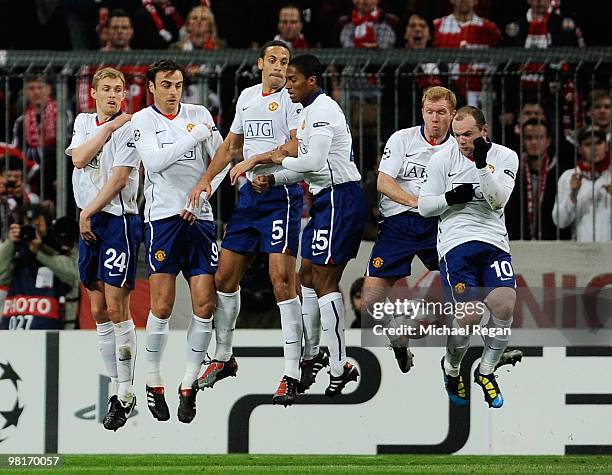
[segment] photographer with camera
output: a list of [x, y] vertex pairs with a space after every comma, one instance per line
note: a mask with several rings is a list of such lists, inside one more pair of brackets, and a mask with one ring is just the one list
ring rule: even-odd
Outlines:
[[20, 330], [49, 329], [64, 329], [65, 324], [75, 322], [79, 290], [78, 255], [76, 245], [78, 230], [75, 223], [68, 218], [59, 218], [52, 226], [49, 212], [45, 207], [38, 205], [30, 205], [26, 210], [20, 220], [23, 224], [10, 224], [7, 239], [0, 244], [0, 301], [5, 296], [0, 329]]

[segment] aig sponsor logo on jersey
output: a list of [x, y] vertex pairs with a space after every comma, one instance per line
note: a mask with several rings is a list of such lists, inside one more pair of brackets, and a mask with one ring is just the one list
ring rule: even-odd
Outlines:
[[424, 180], [426, 177], [425, 170], [425, 166], [421, 164], [414, 162], [409, 161], [405, 163], [402, 175], [401, 176], [406, 179], [411, 179]]
[[245, 138], [260, 138], [273, 139], [275, 138], [273, 124], [272, 120], [246, 120], [244, 128], [245, 134]]

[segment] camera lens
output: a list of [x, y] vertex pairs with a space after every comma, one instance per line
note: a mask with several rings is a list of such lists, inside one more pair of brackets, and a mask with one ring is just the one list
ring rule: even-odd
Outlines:
[[22, 225], [20, 229], [19, 240], [25, 243], [28, 243], [35, 239], [36, 235], [36, 232], [34, 227], [30, 225]]

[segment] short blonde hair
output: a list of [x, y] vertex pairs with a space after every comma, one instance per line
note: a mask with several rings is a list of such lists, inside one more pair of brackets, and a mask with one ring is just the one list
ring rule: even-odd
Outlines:
[[126, 84], [125, 78], [123, 73], [116, 69], [111, 67], [105, 67], [96, 71], [93, 77], [92, 83], [92, 87], [94, 90], [97, 89], [98, 83], [103, 79], [108, 78], [115, 79], [119, 78], [122, 82], [125, 90]]
[[423, 95], [422, 102], [423, 107], [427, 100], [432, 101], [436, 101], [444, 99], [448, 101], [451, 107], [452, 111], [456, 111], [457, 101], [455, 94], [450, 90], [444, 87], [440, 86], [434, 86], [427, 89]]

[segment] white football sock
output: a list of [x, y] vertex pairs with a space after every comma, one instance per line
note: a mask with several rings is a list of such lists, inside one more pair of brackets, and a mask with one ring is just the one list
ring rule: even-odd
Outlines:
[[232, 345], [235, 326], [240, 310], [240, 287], [235, 293], [228, 293], [217, 291], [217, 302], [214, 314], [216, 345], [214, 359], [218, 361], [227, 362], [233, 354], [233, 349]]
[[126, 321], [114, 324], [114, 330], [116, 342], [116, 352], [118, 376], [119, 385], [118, 390], [118, 395], [119, 399], [127, 401], [133, 393], [133, 381], [134, 369], [136, 358], [136, 337], [135, 326], [132, 320], [130, 319]]
[[320, 309], [323, 332], [326, 336], [330, 357], [331, 375], [335, 377], [342, 376], [346, 359], [345, 336], [344, 308], [343, 299], [341, 292], [332, 292], [318, 299]]
[[101, 324], [96, 323], [96, 329], [98, 337], [98, 347], [104, 363], [108, 377], [115, 381], [118, 379], [115, 345], [115, 335], [112, 322], [109, 321]]
[[301, 309], [303, 326], [304, 340], [303, 358], [308, 360], [314, 358], [319, 352], [321, 321], [321, 317], [318, 298], [314, 289], [305, 286], [301, 286], [302, 292], [302, 300]]
[[159, 319], [149, 311], [146, 327], [146, 345], [147, 367], [147, 375], [146, 384], [151, 387], [158, 387], [163, 386], [163, 380], [160, 373], [160, 367], [161, 361], [168, 337], [169, 327], [169, 319]]
[[[470, 345], [470, 336], [468, 335], [463, 336], [458, 334], [456, 335], [448, 335], [447, 340], [446, 353], [444, 361], [444, 368], [445, 372], [448, 376], [459, 377], [461, 362]], [[454, 317], [452, 319], [452, 325], [451, 329], [457, 330], [462, 328]]]
[[302, 321], [300, 299], [296, 297], [292, 299], [278, 302], [281, 318], [281, 324], [284, 341], [284, 375], [298, 380], [300, 375], [299, 366], [301, 351]]
[[495, 368], [507, 346], [509, 342], [510, 336], [509, 332], [513, 321], [512, 317], [507, 320], [497, 319], [492, 313], [486, 327], [496, 333], [484, 337], [484, 349], [479, 368], [480, 374], [488, 375], [494, 372]]
[[212, 317], [205, 319], [197, 316], [193, 314], [187, 333], [187, 361], [184, 376], [181, 385], [182, 389], [191, 388], [198, 375], [212, 336]]

